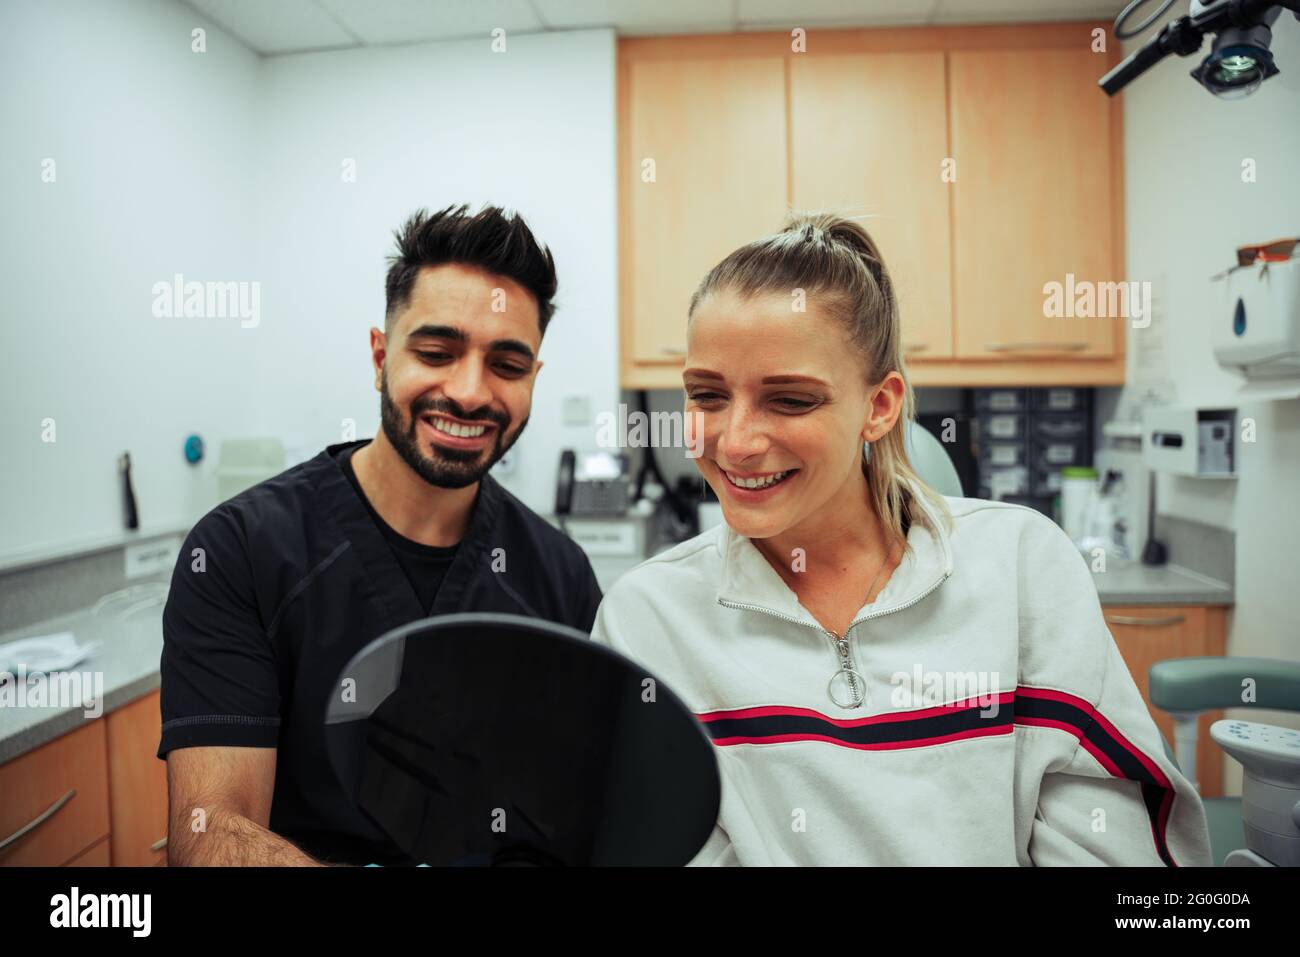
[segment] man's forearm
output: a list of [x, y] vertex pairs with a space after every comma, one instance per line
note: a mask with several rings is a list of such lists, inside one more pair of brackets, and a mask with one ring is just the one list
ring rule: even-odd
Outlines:
[[168, 864], [172, 866], [328, 866], [308, 855], [288, 840], [247, 818], [231, 812], [216, 812], [209, 815], [206, 829], [196, 832], [187, 827], [172, 827], [168, 841]]

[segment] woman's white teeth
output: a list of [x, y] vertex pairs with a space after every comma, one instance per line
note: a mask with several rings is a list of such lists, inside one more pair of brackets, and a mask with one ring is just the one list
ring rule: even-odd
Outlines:
[[739, 478], [723, 471], [729, 482], [738, 487], [748, 489], [761, 489], [773, 485], [787, 477], [794, 470], [786, 470], [769, 476], [753, 478]]
[[487, 427], [483, 425], [468, 426], [435, 417], [428, 417], [424, 419], [437, 430], [453, 436], [462, 437], [475, 437], [483, 435]]

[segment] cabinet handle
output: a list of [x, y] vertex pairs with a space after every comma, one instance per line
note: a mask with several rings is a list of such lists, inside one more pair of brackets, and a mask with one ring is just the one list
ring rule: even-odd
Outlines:
[[70, 790], [34, 819], [9, 836], [0, 841], [0, 851], [3, 851], [40, 826], [51, 818], [69, 802], [76, 794], [75, 788]]
[[1085, 342], [1023, 342], [1015, 343], [985, 342], [985, 351], [1054, 351], [1071, 352], [1085, 350], [1089, 345]]
[[674, 356], [685, 356], [685, 349], [674, 347], [661, 347], [661, 353]]
[[1106, 615], [1105, 619], [1107, 623], [1121, 625], [1131, 625], [1147, 627], [1162, 627], [1175, 625], [1183, 623], [1186, 618], [1182, 615], [1175, 615], [1158, 618], [1147, 618], [1119, 615]]
[[166, 836], [153, 843], [150, 848], [150, 852], [155, 852], [163, 849], [167, 845], [168, 839]]
[[917, 352], [925, 350], [929, 348], [929, 343], [908, 343], [904, 342], [904, 352]]

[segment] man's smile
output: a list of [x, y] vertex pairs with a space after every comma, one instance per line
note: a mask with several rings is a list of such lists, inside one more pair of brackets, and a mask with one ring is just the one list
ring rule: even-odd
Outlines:
[[470, 450], [485, 448], [493, 441], [497, 428], [496, 424], [481, 420], [473, 422], [459, 419], [440, 413], [426, 413], [418, 417], [422, 430], [427, 438], [436, 444], [455, 449]]

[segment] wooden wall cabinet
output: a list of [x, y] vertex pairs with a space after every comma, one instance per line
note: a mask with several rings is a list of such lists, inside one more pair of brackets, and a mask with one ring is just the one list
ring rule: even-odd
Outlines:
[[[709, 268], [734, 248], [778, 230], [788, 210], [834, 209], [861, 219], [878, 243], [899, 290], [905, 356], [914, 386], [1115, 385], [1124, 383], [1125, 319], [1045, 316], [1046, 283], [1116, 282], [1124, 278], [1122, 112], [1119, 98], [1106, 97], [1096, 83], [1120, 58], [1106, 23], [1083, 23], [811, 31], [804, 51], [794, 51], [788, 33], [624, 39], [618, 42], [621, 384], [626, 388], [680, 388], [689, 297]], [[1095, 52], [1094, 30], [1107, 31], [1108, 49]], [[655, 160], [655, 182], [645, 182], [646, 160]]]
[[908, 358], [943, 358], [952, 356], [951, 226], [949, 212], [949, 186], [942, 179], [942, 161], [948, 156], [944, 54], [938, 51], [853, 54], [791, 60], [790, 71], [792, 206], [800, 210], [831, 209], [862, 217], [890, 270], [900, 303], [904, 345]]
[[1117, 334], [1123, 335], [1122, 319], [1044, 316], [1045, 284], [1055, 282], [1068, 289], [1068, 278], [1100, 284], [1120, 278], [1123, 266], [1115, 259], [1109, 103], [1095, 83], [1106, 61], [1085, 48], [1030, 50], [960, 50], [949, 53], [952, 132], [957, 179], [953, 189], [955, 232], [953, 250], [955, 356], [966, 359], [1036, 358], [1049, 359], [1111, 358], [1115, 355]]
[[620, 69], [620, 102], [626, 140], [624, 155], [635, 168], [624, 180], [622, 222], [635, 227], [622, 232], [621, 302], [626, 321], [622, 327], [626, 360], [633, 367], [669, 367], [677, 370], [678, 385], [685, 348], [686, 310], [692, 293], [711, 267], [737, 246], [773, 230], [784, 214], [787, 173], [784, 63], [780, 57], [733, 58], [717, 57], [684, 61], [654, 60], [624, 62]]

